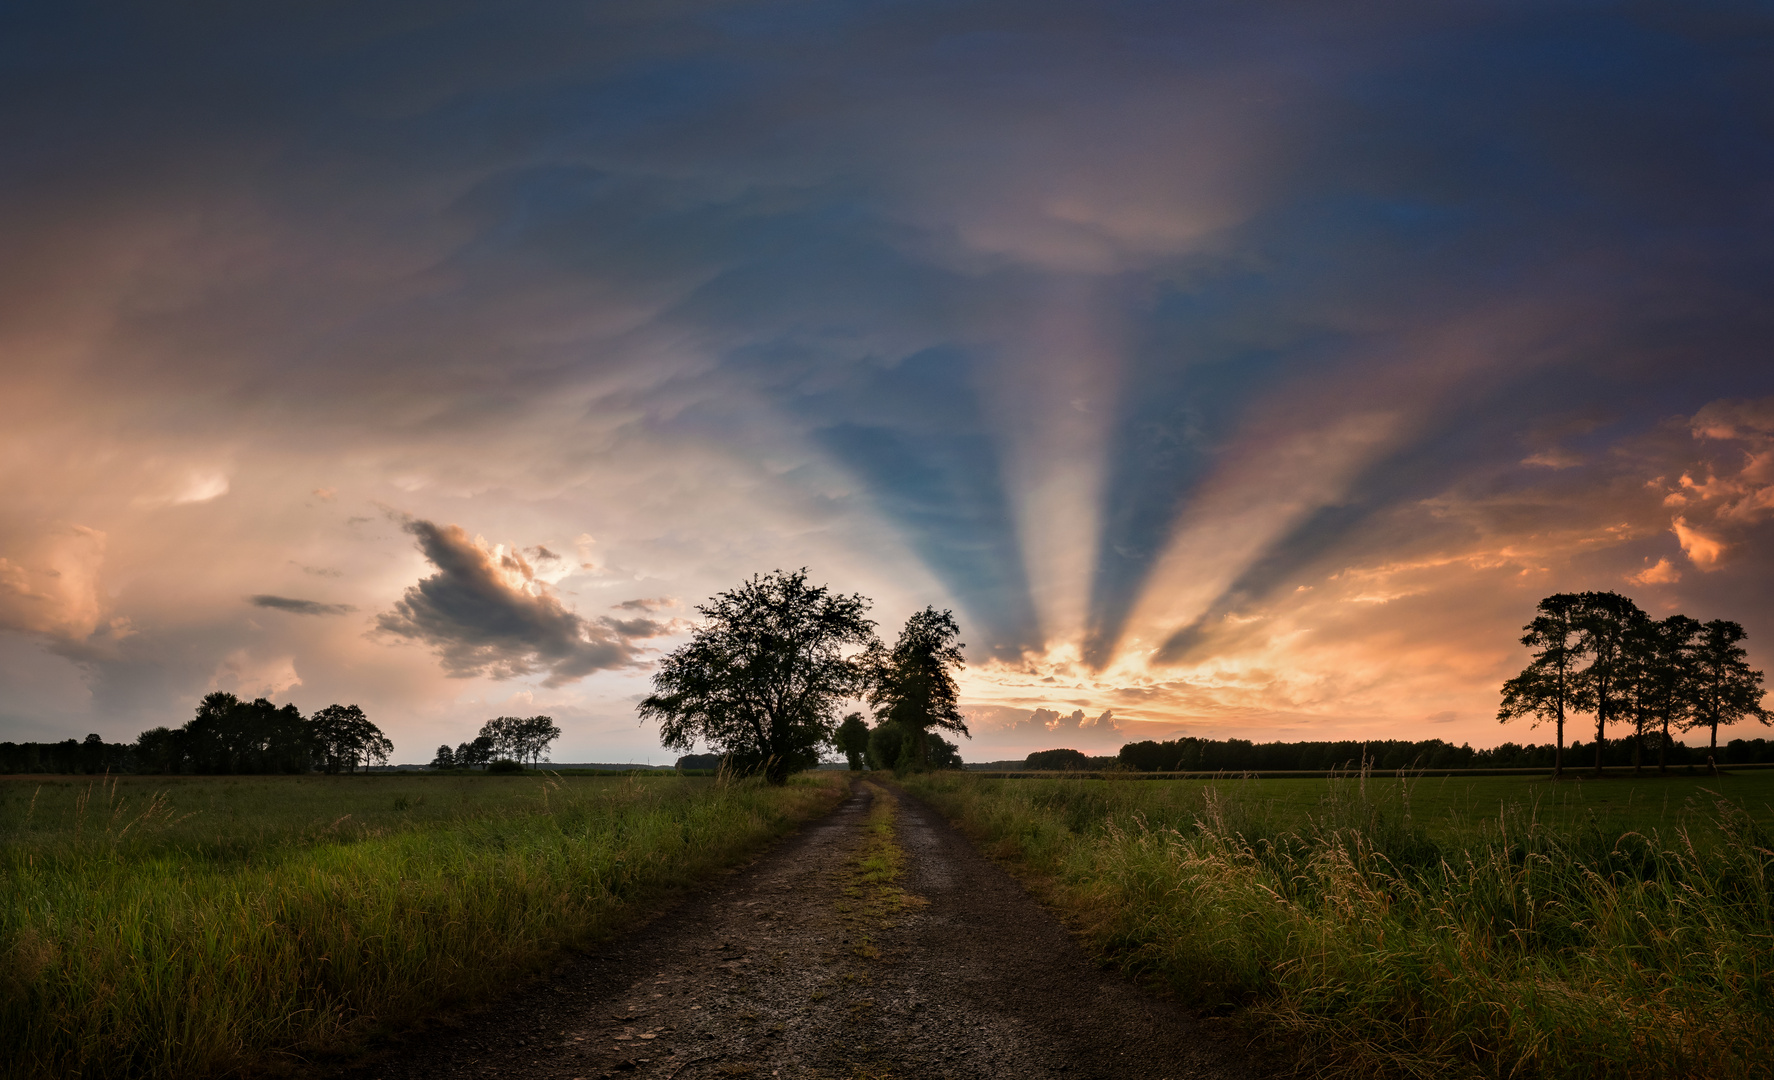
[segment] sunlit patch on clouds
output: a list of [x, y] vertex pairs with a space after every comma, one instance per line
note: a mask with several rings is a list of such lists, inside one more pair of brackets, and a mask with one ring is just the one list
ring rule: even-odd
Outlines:
[[243, 698], [274, 697], [282, 695], [303, 683], [297, 672], [293, 656], [256, 657], [247, 649], [237, 649], [227, 655], [216, 668], [209, 681], [208, 690], [232, 692]]
[[183, 506], [211, 501], [227, 494], [230, 489], [230, 481], [227, 475], [219, 471], [191, 470], [181, 477], [173, 480], [159, 491], [140, 494], [133, 500], [135, 505], [142, 507], [167, 506]]

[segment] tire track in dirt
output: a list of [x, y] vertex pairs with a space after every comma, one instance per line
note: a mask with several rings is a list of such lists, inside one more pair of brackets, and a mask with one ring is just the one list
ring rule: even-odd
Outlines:
[[845, 803], [746, 869], [626, 938], [573, 961], [554, 977], [462, 1020], [344, 1071], [353, 1080], [507, 1077], [565, 1080], [619, 1077], [695, 1080], [729, 1077], [838, 1080], [1015, 1077], [1245, 1078], [1255, 1072], [1234, 1048], [1206, 1036], [1200, 1023], [1091, 962], [1057, 921], [929, 808], [885, 783], [857, 782]]

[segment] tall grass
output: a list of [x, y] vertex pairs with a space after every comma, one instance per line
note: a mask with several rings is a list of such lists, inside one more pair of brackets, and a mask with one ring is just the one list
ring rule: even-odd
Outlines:
[[[1449, 1077], [1766, 1077], [1774, 1069], [1774, 905], [1769, 888], [1774, 842], [1737, 801], [1715, 796], [1671, 832], [1606, 833], [1592, 825], [1548, 826], [1530, 805], [1506, 805], [1450, 842], [1411, 820], [1408, 786], [1383, 799], [1360, 776], [1325, 784], [1316, 808], [1286, 821], [1234, 784], [1201, 786], [1188, 822], [1175, 820], [1175, 802], [1143, 785], [1077, 781], [983, 781], [940, 775], [909, 780], [906, 785], [1039, 876], [1057, 902], [1074, 913], [1097, 948], [1132, 971], [1161, 981], [1195, 1007], [1236, 1012], [1260, 1026], [1288, 1031], [1305, 1067], [1346, 1073]], [[1156, 823], [1138, 806], [1143, 799], [1169, 811]]]
[[0, 815], [0, 1076], [201, 1077], [254, 1068], [342, 1046], [445, 1005], [492, 993], [560, 952], [616, 928], [668, 888], [735, 860], [796, 823], [834, 804], [842, 791], [826, 778], [808, 775], [783, 788], [676, 778], [578, 779], [282, 778], [41, 786], [9, 785]]

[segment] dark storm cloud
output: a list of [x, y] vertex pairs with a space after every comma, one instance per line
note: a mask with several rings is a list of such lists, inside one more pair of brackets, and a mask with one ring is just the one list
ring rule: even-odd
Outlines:
[[[523, 562], [508, 556], [500, 561], [457, 526], [440, 526], [425, 520], [410, 520], [403, 525], [438, 572], [409, 587], [391, 611], [377, 617], [379, 631], [434, 647], [446, 672], [459, 678], [480, 675], [500, 679], [547, 671], [546, 685], [555, 686], [577, 680], [595, 672], [634, 666], [637, 653], [628, 638], [654, 636], [659, 630], [649, 621], [585, 620], [570, 610], [543, 584], [531, 579]], [[525, 580], [516, 584], [500, 573], [501, 567], [522, 574]]]
[[324, 603], [305, 599], [289, 598], [266, 594], [257, 594], [248, 598], [248, 602], [254, 606], [303, 615], [340, 615], [352, 613], [357, 610], [353, 605], [338, 603]]

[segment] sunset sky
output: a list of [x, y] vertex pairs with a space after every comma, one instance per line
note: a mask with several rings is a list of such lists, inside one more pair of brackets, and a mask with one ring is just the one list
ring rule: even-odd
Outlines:
[[671, 760], [634, 713], [657, 657], [682, 642], [697, 603], [753, 573], [806, 566], [813, 580], [870, 597], [884, 637], [925, 604], [954, 609], [967, 645], [968, 760], [1177, 736], [1548, 741], [1550, 732], [1495, 722], [1499, 684], [1526, 661], [1516, 637], [1544, 594], [1619, 589], [1650, 612], [1742, 621], [1756, 667], [1774, 661], [1774, 14], [1754, 4], [633, 2], [423, 2], [8, 6], [0, 27], [0, 739], [131, 738], [148, 726], [182, 723], [207, 691], [363, 707], [413, 762], [501, 714], [551, 713], [565, 731], [555, 761]]

